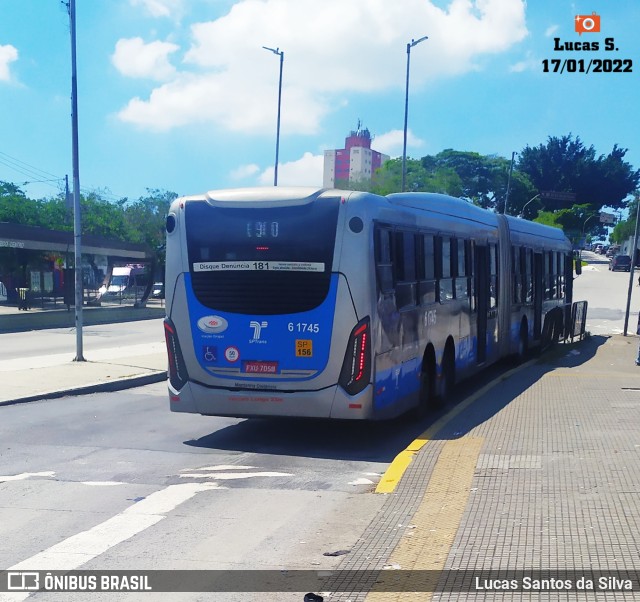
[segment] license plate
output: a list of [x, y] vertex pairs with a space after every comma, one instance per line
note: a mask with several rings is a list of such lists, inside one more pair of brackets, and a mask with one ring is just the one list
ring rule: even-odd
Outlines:
[[312, 340], [296, 340], [296, 357], [312, 357], [313, 353]]
[[243, 364], [243, 370], [245, 373], [258, 374], [274, 374], [278, 373], [278, 361], [244, 361]]

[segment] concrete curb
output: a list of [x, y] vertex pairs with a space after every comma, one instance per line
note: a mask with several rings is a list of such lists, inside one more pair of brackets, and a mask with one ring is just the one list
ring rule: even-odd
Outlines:
[[97, 383], [37, 394], [12, 400], [0, 401], [0, 406], [7, 406], [20, 404], [47, 399], [55, 399], [67, 396], [74, 396], [105, 392], [113, 392], [126, 389], [139, 387], [164, 381], [167, 379], [167, 371], [162, 371], [149, 374], [135, 376], [116, 380], [109, 382], [105, 382]]
[[[62, 309], [36, 310], [22, 312], [8, 313], [0, 316], [0, 333], [13, 333], [53, 328], [75, 328], [75, 311]], [[166, 315], [164, 307], [152, 308], [143, 308], [123, 307], [105, 308], [83, 308], [82, 316], [83, 326], [88, 326], [162, 318]]]

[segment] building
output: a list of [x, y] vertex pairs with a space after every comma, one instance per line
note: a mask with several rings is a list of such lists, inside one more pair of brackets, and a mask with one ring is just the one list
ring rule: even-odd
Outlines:
[[324, 151], [324, 160], [323, 187], [327, 188], [340, 187], [340, 182], [348, 182], [353, 183], [371, 180], [373, 174], [385, 161], [389, 160], [389, 156], [371, 149], [372, 138], [369, 130], [362, 127], [359, 121], [358, 126], [345, 140], [345, 148]]

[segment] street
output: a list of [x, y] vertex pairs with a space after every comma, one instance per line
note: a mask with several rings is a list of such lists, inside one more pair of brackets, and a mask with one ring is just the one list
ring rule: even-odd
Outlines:
[[[587, 300], [589, 305], [588, 309], [586, 330], [594, 334], [619, 334], [623, 333], [629, 285], [630, 273], [621, 271], [613, 272], [608, 270], [609, 260], [604, 256], [589, 252], [583, 252], [582, 257], [590, 264], [583, 268], [583, 273], [574, 279], [574, 301]], [[638, 311], [640, 307], [640, 289], [637, 285], [640, 272], [636, 269], [634, 275], [628, 327], [628, 334], [636, 334]]]
[[[170, 413], [164, 382], [125, 391], [64, 398], [0, 407], [0, 540], [0, 567], [11, 570], [81, 570], [308, 569], [335, 569], [383, 507], [387, 496], [371, 493], [393, 458], [425, 429], [433, 417], [417, 425], [406, 420], [372, 424], [285, 420], [245, 420]], [[587, 330], [594, 334], [622, 332], [629, 274], [609, 272], [604, 257], [586, 255], [591, 263], [575, 281], [575, 300], [588, 300]], [[36, 366], [59, 354], [73, 355], [74, 331], [54, 330], [0, 335], [0, 370], [8, 374], [17, 355], [31, 358]], [[116, 348], [163, 345], [161, 320], [114, 325], [96, 326], [85, 329], [85, 355], [112, 353]], [[201, 594], [197, 593], [91, 594], [91, 600], [302, 600], [301, 594]], [[635, 296], [631, 305], [630, 331], [634, 335], [638, 308]], [[0, 600], [26, 600], [27, 593], [0, 594]], [[59, 600], [59, 594], [39, 593], [32, 596], [37, 601]], [[66, 600], [86, 600], [86, 594], [64, 594]]]

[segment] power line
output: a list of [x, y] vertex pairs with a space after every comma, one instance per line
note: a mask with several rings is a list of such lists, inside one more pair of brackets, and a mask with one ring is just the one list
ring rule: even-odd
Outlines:
[[[20, 183], [20, 185], [26, 185], [36, 183], [44, 183], [49, 185], [59, 191], [63, 189], [62, 183], [65, 178], [56, 176], [51, 173], [23, 161], [4, 152], [0, 151], [0, 164], [4, 165], [26, 177], [26, 181]], [[85, 196], [95, 193], [107, 200], [118, 201], [125, 197], [125, 195], [119, 195], [109, 190], [92, 188], [81, 187], [81, 191]], [[56, 182], [57, 186], [50, 183]]]

